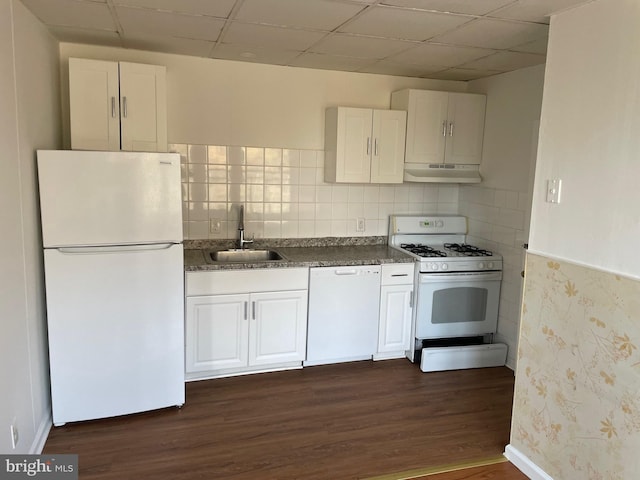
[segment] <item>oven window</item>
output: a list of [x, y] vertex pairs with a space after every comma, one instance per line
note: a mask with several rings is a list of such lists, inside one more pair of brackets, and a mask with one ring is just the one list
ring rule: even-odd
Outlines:
[[458, 288], [448, 288], [434, 292], [433, 296], [432, 317], [431, 322], [434, 324], [444, 324], [464, 322], [483, 322], [486, 316], [486, 312], [488, 292], [487, 288], [463, 287]]

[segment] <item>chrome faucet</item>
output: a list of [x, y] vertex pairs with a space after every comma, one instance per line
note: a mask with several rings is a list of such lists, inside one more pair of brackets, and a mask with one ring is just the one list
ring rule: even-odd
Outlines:
[[240, 204], [238, 232], [239, 230], [239, 249], [245, 249], [245, 244], [254, 242], [254, 237], [251, 238], [251, 240], [246, 240], [244, 236], [244, 206]]

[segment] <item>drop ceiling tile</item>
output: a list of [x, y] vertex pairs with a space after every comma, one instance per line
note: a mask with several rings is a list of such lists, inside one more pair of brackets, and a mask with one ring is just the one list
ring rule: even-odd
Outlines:
[[537, 40], [512, 47], [510, 50], [521, 52], [531, 53], [535, 53], [545, 55], [547, 50], [548, 37], [544, 37]]
[[472, 61], [460, 66], [460, 68], [468, 69], [500, 71], [505, 72], [540, 64], [545, 62], [545, 55], [515, 52], [498, 52], [492, 55]]
[[104, 3], [73, 0], [23, 0], [23, 4], [37, 17], [44, 23], [48, 25], [52, 25], [116, 31], [117, 29], [107, 5]]
[[260, 63], [279, 65], [286, 65], [299, 55], [300, 51], [286, 50], [279, 50], [254, 47], [249, 47], [245, 45], [227, 44], [223, 43], [217, 45], [210, 55], [212, 58]]
[[304, 51], [324, 37], [326, 35], [320, 32], [286, 28], [264, 25], [248, 24], [237, 22], [232, 22], [222, 39], [223, 43], [231, 43], [249, 45], [260, 45], [260, 47], [283, 50], [291, 50]]
[[358, 5], [327, 0], [245, 0], [234, 18], [239, 21], [324, 30], [329, 31], [333, 30], [363, 9], [363, 5]]
[[193, 14], [213, 16], [221, 18], [227, 18], [237, 0], [217, 0], [213, 1], [209, 0], [113, 0], [114, 5], [134, 6], [169, 11]]
[[341, 34], [335, 34], [327, 37], [311, 48], [311, 52], [363, 58], [381, 59], [411, 47], [415, 44], [404, 41], [355, 35]]
[[295, 59], [289, 64], [290, 66], [312, 68], [347, 71], [355, 71], [369, 65], [373, 61], [365, 59], [339, 56], [314, 53], [304, 53]]
[[491, 11], [514, 2], [515, 0], [381, 0], [383, 4], [437, 11], [468, 14], [475, 15], [483, 15]]
[[388, 60], [382, 60], [359, 70], [359, 72], [398, 76], [413, 77], [424, 77], [447, 68], [444, 66], [434, 66], [427, 68], [416, 65], [399, 64]]
[[151, 35], [156, 36], [180, 37], [201, 40], [216, 41], [225, 21], [211, 17], [198, 16], [151, 10], [147, 9], [128, 7], [116, 7], [117, 14], [125, 36], [130, 37], [134, 36], [138, 37]]
[[434, 74], [428, 77], [433, 79], [467, 81], [503, 73], [499, 71], [481, 70], [477, 70], [457, 68], [452, 68]]
[[499, 10], [489, 15], [502, 18], [543, 23], [549, 23], [549, 15], [575, 6], [581, 4], [587, 3], [591, 0], [520, 0], [515, 3]]
[[165, 36], [139, 35], [125, 35], [122, 40], [123, 46], [126, 48], [142, 50], [194, 56], [207, 57], [215, 43], [210, 41]]
[[74, 27], [52, 26], [47, 28], [53, 36], [60, 41], [74, 43], [81, 43], [93, 45], [97, 45], [121, 47], [122, 43], [120, 37], [117, 32], [113, 32], [104, 30], [89, 29], [85, 29]]
[[493, 54], [495, 50], [427, 43], [417, 46], [393, 56], [390, 60], [398, 63], [420, 65], [424, 66], [429, 65], [440, 65], [442, 68], [455, 66], [472, 60]]
[[532, 24], [516, 22], [487, 19], [482, 18], [469, 23], [456, 30], [441, 35], [433, 39], [436, 42], [464, 46], [473, 46], [482, 48], [505, 49], [531, 41], [546, 37], [548, 33], [548, 25]]
[[375, 6], [339, 29], [340, 32], [353, 33], [391, 38], [423, 41], [468, 22], [471, 18], [463, 16], [402, 9], [393, 7]]

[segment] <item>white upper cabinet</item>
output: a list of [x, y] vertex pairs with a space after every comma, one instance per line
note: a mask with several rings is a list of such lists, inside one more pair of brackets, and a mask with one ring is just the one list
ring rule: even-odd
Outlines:
[[395, 109], [407, 110], [407, 127], [405, 163], [430, 164], [442, 163], [464, 165], [479, 165], [481, 161], [484, 127], [486, 96], [481, 94], [459, 93], [408, 89], [392, 93], [391, 107]]
[[167, 151], [166, 103], [166, 68], [161, 66], [71, 58], [69, 64], [70, 118], [71, 148], [83, 150], [132, 151], [160, 151]]
[[339, 107], [331, 107], [326, 110], [325, 125], [325, 181], [344, 183], [403, 183], [404, 145], [406, 126], [406, 112], [402, 111]]

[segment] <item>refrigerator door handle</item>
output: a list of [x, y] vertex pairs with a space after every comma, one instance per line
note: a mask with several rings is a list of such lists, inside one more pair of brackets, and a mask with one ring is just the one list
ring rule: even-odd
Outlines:
[[136, 252], [145, 251], [165, 250], [176, 244], [174, 243], [159, 243], [157, 244], [151, 244], [107, 246], [75, 247], [62, 247], [56, 248], [60, 253], [76, 255], [81, 254], [92, 254]]

